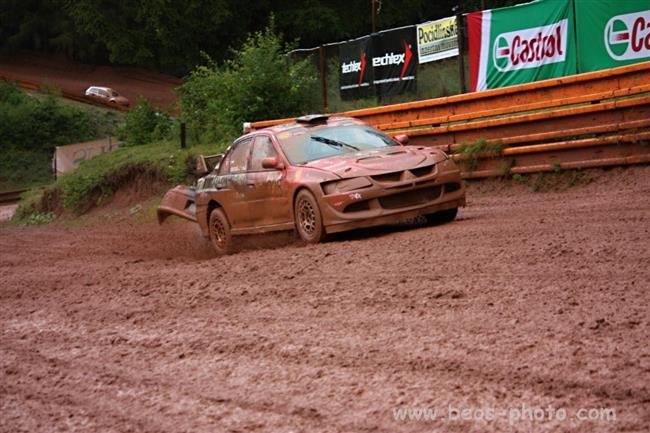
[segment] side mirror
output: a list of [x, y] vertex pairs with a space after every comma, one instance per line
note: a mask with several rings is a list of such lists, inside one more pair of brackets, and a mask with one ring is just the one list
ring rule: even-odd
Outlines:
[[399, 134], [394, 137], [396, 141], [403, 145], [407, 145], [409, 142], [409, 136], [405, 134]]
[[265, 169], [275, 169], [280, 170], [284, 169], [284, 164], [276, 157], [267, 157], [262, 160], [262, 167]]
[[209, 173], [209, 171], [208, 166], [204, 157], [204, 156], [200, 155], [196, 157], [195, 164], [195, 168], [194, 172], [197, 177], [201, 177]]

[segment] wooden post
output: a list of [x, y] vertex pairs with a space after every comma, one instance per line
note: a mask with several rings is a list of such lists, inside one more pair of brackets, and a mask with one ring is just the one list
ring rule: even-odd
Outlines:
[[327, 73], [325, 53], [324, 47], [320, 45], [319, 50], [319, 60], [321, 85], [322, 107], [322, 112], [327, 114], [328, 108], [327, 82]]
[[456, 6], [457, 33], [458, 55], [459, 81], [460, 93], [466, 93], [465, 78], [464, 51], [464, 46], [463, 42], [464, 38], [463, 27], [463, 15], [460, 6]]
[[181, 122], [180, 125], [180, 146], [181, 148], [185, 148], [186, 146], [186, 124], [185, 122]]

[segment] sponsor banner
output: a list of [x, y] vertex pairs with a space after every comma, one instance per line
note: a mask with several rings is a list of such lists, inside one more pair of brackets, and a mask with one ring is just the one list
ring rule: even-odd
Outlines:
[[472, 13], [468, 15], [470, 74], [471, 91], [479, 91], [569, 75], [576, 73], [576, 50], [575, 43], [573, 5], [572, 0], [541, 0], [517, 6]]
[[578, 53], [578, 65], [580, 72], [585, 72], [621, 66], [650, 60], [650, 0], [602, 0], [598, 1], [586, 0], [575, 0]]
[[417, 25], [417, 43], [419, 62], [420, 64], [438, 60], [458, 55], [457, 28], [456, 17], [450, 17]]
[[397, 95], [409, 91], [416, 91], [416, 75], [418, 61], [415, 26], [408, 27], [385, 31], [377, 33], [372, 36], [372, 64], [374, 72], [374, 83], [377, 95], [381, 97]]
[[372, 41], [370, 36], [366, 36], [358, 39], [349, 41], [339, 45], [339, 58], [340, 63], [339, 76], [340, 94], [343, 99], [352, 99], [365, 98], [374, 96], [372, 58]]
[[53, 164], [55, 169], [55, 173], [57, 177], [61, 174], [72, 171], [78, 167], [80, 163], [84, 160], [90, 159], [102, 153], [108, 152], [117, 148], [122, 143], [112, 140], [110, 137], [108, 138], [62, 146], [57, 146], [55, 151]]

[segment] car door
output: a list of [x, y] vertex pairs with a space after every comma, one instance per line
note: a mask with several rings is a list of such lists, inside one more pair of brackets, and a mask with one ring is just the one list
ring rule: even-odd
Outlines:
[[292, 222], [288, 186], [286, 182], [285, 170], [263, 168], [262, 161], [266, 158], [272, 157], [281, 158], [273, 143], [271, 136], [264, 134], [260, 134], [255, 137], [253, 144], [249, 169], [247, 176], [248, 194], [252, 225], [258, 227], [288, 223]]
[[250, 156], [251, 138], [246, 138], [234, 143], [222, 162], [219, 168], [219, 175], [215, 180], [219, 195], [218, 199], [225, 211], [232, 228], [242, 228], [249, 227], [251, 223], [248, 201], [248, 196], [249, 190], [246, 178]]

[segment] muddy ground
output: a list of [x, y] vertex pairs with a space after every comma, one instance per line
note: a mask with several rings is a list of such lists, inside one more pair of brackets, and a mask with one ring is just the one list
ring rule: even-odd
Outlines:
[[[470, 187], [468, 204], [455, 222], [440, 226], [374, 230], [337, 237], [334, 242], [304, 247], [289, 235], [247, 239], [239, 254], [215, 259], [194, 225], [177, 221], [162, 228], [127, 214], [86, 223], [0, 228], [0, 432], [84, 431], [93, 432], [647, 432], [650, 428], [650, 197], [650, 166], [602, 172], [589, 184], [557, 192], [535, 192], [523, 185], [488, 182]], [[436, 411], [434, 420], [400, 420], [421, 407]]]

